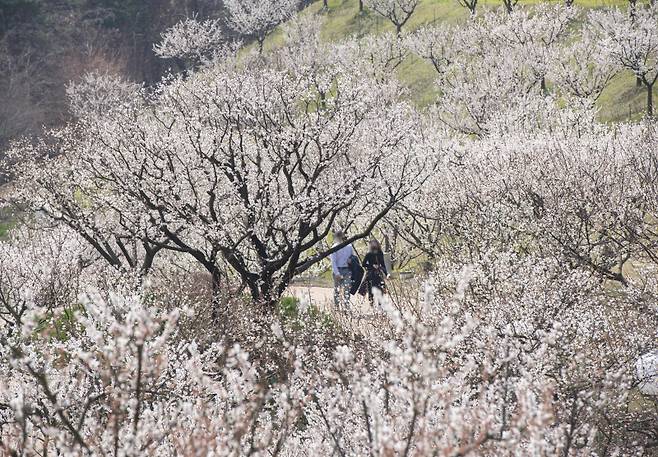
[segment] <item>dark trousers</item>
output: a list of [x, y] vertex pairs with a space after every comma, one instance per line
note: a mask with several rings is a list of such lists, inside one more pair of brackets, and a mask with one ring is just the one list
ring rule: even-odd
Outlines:
[[385, 291], [385, 285], [383, 276], [381, 272], [372, 270], [367, 272], [365, 282], [364, 282], [367, 289], [369, 299], [372, 303], [374, 299], [373, 292], [373, 288], [378, 288], [383, 294]]

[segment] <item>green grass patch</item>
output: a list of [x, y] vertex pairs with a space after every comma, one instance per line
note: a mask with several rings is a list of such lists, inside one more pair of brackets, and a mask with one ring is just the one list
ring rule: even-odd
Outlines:
[[80, 325], [76, 316], [79, 313], [84, 313], [85, 311], [81, 304], [76, 306], [68, 307], [57, 314], [50, 312], [39, 322], [35, 330], [36, 334], [42, 337], [51, 338], [61, 341], [66, 341], [70, 335], [81, 330]]
[[398, 77], [408, 91], [411, 102], [419, 107], [426, 107], [436, 102], [440, 94], [436, 82], [437, 74], [432, 65], [415, 55], [411, 55], [401, 63], [397, 70]]
[[311, 305], [302, 313], [300, 310], [300, 302], [297, 297], [285, 296], [280, 299], [279, 304], [279, 314], [283, 321], [293, 329], [298, 330], [305, 326], [310, 324], [314, 325], [318, 325], [327, 329], [334, 328], [335, 323], [331, 316], [327, 313], [323, 312], [315, 306]]
[[0, 240], [5, 239], [7, 238], [10, 231], [10, 230], [16, 226], [16, 222], [12, 220], [3, 220], [5, 221], [0, 221]]
[[[645, 87], [636, 85], [636, 78], [629, 72], [623, 72], [613, 78], [601, 95], [597, 102], [597, 106], [599, 110], [599, 119], [605, 122], [616, 122], [630, 120], [638, 120], [644, 116], [646, 109], [646, 103], [647, 91]], [[658, 93], [654, 86], [654, 94]]]
[[298, 317], [299, 311], [298, 309], [299, 305], [299, 301], [296, 297], [287, 296], [280, 298], [279, 308], [279, 312], [282, 317], [286, 319], [293, 319]]

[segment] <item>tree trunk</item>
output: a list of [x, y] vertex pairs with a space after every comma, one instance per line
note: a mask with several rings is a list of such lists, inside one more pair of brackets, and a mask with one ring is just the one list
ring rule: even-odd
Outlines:
[[258, 49], [259, 55], [262, 55], [264, 46], [265, 36], [260, 36], [257, 38], [258, 44]]
[[359, 13], [363, 13], [364, 9], [364, 5], [363, 0], [359, 0]]
[[211, 278], [211, 304], [212, 308], [211, 315], [214, 322], [218, 324], [222, 328], [226, 328], [229, 323], [228, 309], [222, 298], [221, 281], [221, 273], [216, 266], [210, 270]]
[[144, 247], [145, 251], [145, 255], [142, 264], [140, 268], [140, 276], [146, 277], [152, 266], [154, 262], [156, 256], [160, 249], [155, 247], [151, 248], [145, 244]]
[[629, 0], [629, 14], [632, 21], [634, 21], [636, 16], [637, 6], [637, 0]]
[[252, 274], [242, 275], [243, 280], [249, 289], [253, 305], [263, 310], [265, 314], [270, 314], [276, 311], [279, 299], [279, 293], [273, 286], [273, 278], [268, 274], [260, 272], [260, 275]]
[[272, 278], [263, 278], [260, 288], [260, 296], [258, 300], [263, 310], [267, 315], [272, 314], [276, 311], [279, 299], [278, 294], [275, 293], [272, 286]]
[[653, 117], [653, 85], [655, 84], [647, 84], [647, 116], [649, 117]]

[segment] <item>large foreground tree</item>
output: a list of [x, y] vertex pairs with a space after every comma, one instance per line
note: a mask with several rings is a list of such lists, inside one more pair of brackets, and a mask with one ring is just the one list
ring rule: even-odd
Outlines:
[[[68, 224], [82, 232], [90, 225], [87, 208], [94, 208], [94, 223], [112, 217], [121, 226], [131, 227], [132, 238], [140, 242], [148, 254], [164, 248], [192, 255], [211, 274], [216, 292], [220, 289], [224, 265], [228, 264], [256, 302], [271, 310], [292, 279], [327, 257], [334, 249], [324, 242], [333, 228], [350, 231], [348, 242], [367, 236], [382, 217], [423, 183], [426, 168], [418, 119], [411, 107], [399, 101], [400, 89], [391, 78], [376, 77], [355, 46], [336, 47], [336, 58], [319, 58], [328, 52], [312, 40], [295, 43], [270, 56], [211, 63], [186, 77], [171, 79], [148, 93], [125, 84], [92, 79], [72, 91], [80, 118], [76, 127], [57, 134], [58, 158], [48, 165], [39, 159], [24, 167], [21, 198], [57, 218], [65, 214]], [[55, 185], [44, 186], [44, 182], [56, 181], [69, 192], [54, 192]]]

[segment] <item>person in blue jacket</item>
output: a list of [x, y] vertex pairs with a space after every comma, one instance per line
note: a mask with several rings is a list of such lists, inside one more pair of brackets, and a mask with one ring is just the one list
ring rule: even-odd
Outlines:
[[[350, 291], [353, 285], [352, 278], [352, 270], [350, 266], [353, 258], [355, 256], [354, 249], [350, 243], [330, 254], [334, 283], [334, 300], [336, 305], [340, 308], [347, 307], [350, 301]], [[345, 234], [341, 231], [334, 232], [334, 247], [346, 242]]]

